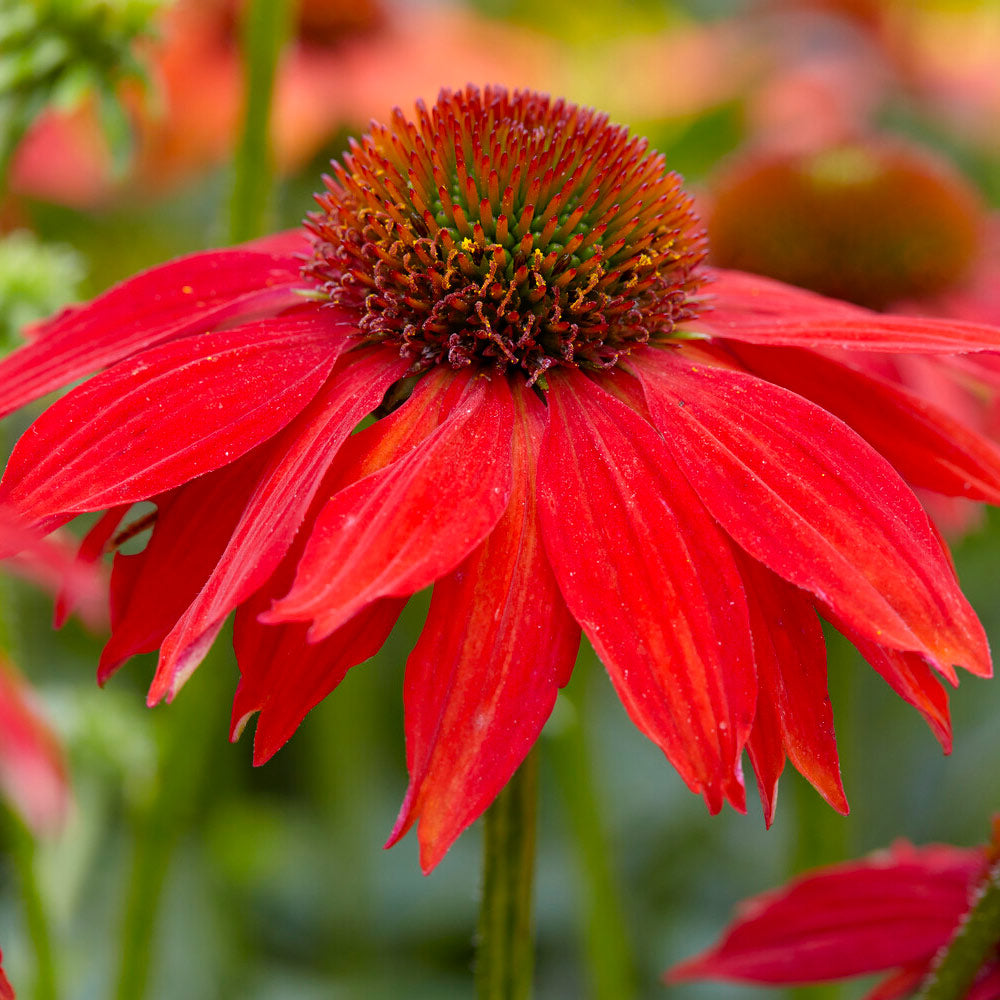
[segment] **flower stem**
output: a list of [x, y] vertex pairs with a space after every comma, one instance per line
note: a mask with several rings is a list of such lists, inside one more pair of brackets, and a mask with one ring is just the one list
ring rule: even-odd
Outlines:
[[265, 234], [269, 229], [273, 192], [274, 171], [269, 139], [269, 133], [275, 74], [280, 53], [287, 34], [292, 4], [283, 0], [251, 0], [244, 16], [242, 45], [244, 57], [245, 101], [243, 125], [235, 156], [233, 186], [230, 208], [229, 235], [232, 242], [240, 242]]
[[164, 884], [178, 839], [190, 826], [202, 792], [205, 777], [212, 772], [211, 747], [216, 735], [225, 732], [224, 655], [215, 647], [177, 700], [156, 721], [161, 724], [161, 753], [156, 777], [133, 822], [134, 844], [130, 877], [121, 928], [121, 951], [115, 1000], [141, 1000], [146, 994], [154, 956], [154, 947]]
[[10, 824], [10, 853], [19, 878], [25, 924], [32, 946], [35, 963], [34, 1000], [56, 1000], [59, 994], [57, 972], [50, 925], [37, 875], [36, 860], [36, 845], [33, 835], [20, 821], [12, 817]]
[[533, 749], [485, 815], [483, 889], [478, 932], [475, 981], [477, 1000], [527, 1000], [531, 996], [533, 973], [533, 929], [532, 906], [538, 784], [537, 751]]
[[970, 987], [991, 951], [1000, 943], [1000, 860], [992, 865], [971, 909], [962, 920], [952, 938], [937, 958], [917, 1000], [961, 1000], [967, 996]]

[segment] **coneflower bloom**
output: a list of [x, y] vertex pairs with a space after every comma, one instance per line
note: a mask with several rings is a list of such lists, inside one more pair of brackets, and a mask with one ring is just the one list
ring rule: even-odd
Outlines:
[[[744, 901], [720, 941], [705, 953], [676, 965], [665, 975], [668, 982], [706, 979], [735, 981], [750, 984], [809, 984], [890, 971], [890, 975], [865, 994], [865, 1000], [896, 1000], [916, 994], [940, 950], [948, 943], [980, 891], [1000, 848], [1000, 825], [991, 847], [960, 848], [939, 844], [917, 847], [903, 841], [863, 859], [812, 871], [781, 888]], [[966, 993], [966, 1000], [997, 1000], [1000, 996], [1000, 941]]]
[[[896, 466], [919, 465], [922, 484], [992, 502], [1000, 500], [1000, 453], [954, 420], [885, 394], [846, 421], [741, 364], [739, 349], [798, 351], [800, 365], [826, 364], [814, 349], [834, 345], [860, 351], [972, 352], [997, 345], [1000, 329], [978, 324], [880, 315], [759, 278], [707, 268], [703, 233], [679, 180], [645, 142], [595, 112], [528, 92], [466, 89], [377, 125], [332, 169], [305, 236], [184, 257], [138, 276], [34, 329], [34, 340], [0, 365], [0, 401], [5, 412], [99, 368], [100, 372], [50, 406], [18, 441], [0, 487], [1, 498], [38, 526], [50, 529], [83, 512], [105, 511], [86, 543], [92, 551], [153, 527], [142, 552], [116, 555], [111, 580], [112, 635], [99, 664], [102, 681], [132, 654], [161, 650], [148, 701], [174, 696], [233, 610], [241, 680], [234, 701], [232, 736], [257, 712], [254, 761], [266, 761], [351, 668], [378, 650], [410, 594], [434, 584], [428, 619], [407, 664], [404, 691], [409, 788], [390, 843], [417, 821], [425, 871], [494, 799], [534, 743], [572, 669], [582, 628], [636, 725], [657, 744], [711, 811], [746, 806], [740, 759], [747, 748], [769, 819], [786, 756], [837, 810], [847, 810], [839, 775], [818, 612], [846, 633], [898, 693], [922, 712], [946, 747], [950, 738], [946, 696], [934, 673], [954, 683], [956, 665], [985, 677], [992, 670], [983, 629], [959, 589], [947, 552]], [[840, 390], [855, 402], [859, 384], [847, 377]], [[129, 514], [137, 501], [153, 501], [155, 513]], [[879, 451], [862, 437], [880, 428]]]

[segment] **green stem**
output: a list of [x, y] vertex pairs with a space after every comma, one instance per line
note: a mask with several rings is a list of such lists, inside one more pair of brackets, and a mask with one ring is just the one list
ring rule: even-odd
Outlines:
[[1000, 943], [1000, 860], [993, 864], [973, 906], [960, 923], [951, 940], [939, 955], [916, 1000], [963, 1000], [967, 995], [972, 983], [988, 957]]
[[198, 806], [205, 777], [211, 772], [211, 745], [225, 730], [225, 696], [221, 690], [226, 658], [214, 648], [176, 702], [164, 711], [160, 720], [162, 743], [157, 778], [148, 798], [140, 807], [133, 826], [134, 844], [130, 876], [121, 928], [121, 949], [116, 1000], [141, 1000], [147, 993], [164, 884], [177, 842], [190, 825]]
[[531, 996], [533, 973], [533, 927], [532, 908], [538, 781], [537, 750], [532, 751], [485, 815], [483, 891], [478, 931], [476, 969], [476, 1000], [527, 1000]]
[[21, 891], [20, 895], [23, 908], [25, 923], [35, 959], [34, 1000], [56, 1000], [59, 994], [57, 973], [50, 925], [37, 876], [36, 861], [36, 844], [32, 835], [18, 819], [12, 818], [9, 825], [11, 830], [11, 856], [18, 875]]
[[273, 159], [270, 148], [270, 124], [275, 76], [280, 53], [288, 32], [292, 4], [283, 0], [251, 0], [245, 15], [242, 42], [244, 55], [245, 91], [246, 95], [242, 130], [235, 157], [233, 187], [230, 208], [229, 233], [231, 242], [242, 242], [262, 235], [269, 231], [272, 209], [274, 178]]
[[594, 786], [594, 772], [582, 722], [585, 706], [587, 677], [593, 672], [578, 669], [563, 696], [574, 710], [574, 717], [565, 721], [551, 741], [553, 761], [566, 807], [578, 856], [579, 879], [583, 895], [581, 917], [585, 952], [594, 1000], [625, 1000], [636, 995], [635, 967], [626, 927], [622, 898], [611, 862], [612, 853]]

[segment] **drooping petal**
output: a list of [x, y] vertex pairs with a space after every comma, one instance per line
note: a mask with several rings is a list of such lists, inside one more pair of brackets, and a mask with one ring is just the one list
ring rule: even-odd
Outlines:
[[97, 680], [103, 684], [120, 665], [131, 656], [157, 649], [199, 592], [221, 556], [252, 490], [258, 481], [267, 453], [256, 452], [157, 499], [157, 512], [152, 534], [145, 548], [137, 554], [115, 556], [111, 580], [112, 634], [101, 655]]
[[[33, 832], [40, 835], [53, 835], [61, 829], [66, 818], [70, 797], [65, 757], [55, 734], [30, 703], [30, 691], [4, 657], [0, 656], [0, 791]], [[4, 994], [0, 983], [0, 998]]]
[[327, 327], [319, 313], [270, 320], [164, 344], [91, 379], [47, 409], [18, 441], [3, 478], [3, 497], [26, 517], [40, 520], [56, 512], [96, 510], [157, 495], [234, 460], [279, 431], [307, 405], [327, 377], [343, 345], [343, 336]]
[[[322, 641], [310, 643], [307, 638], [308, 625], [301, 623], [264, 625], [257, 618], [282, 588], [269, 586], [252, 597], [237, 610], [233, 642], [242, 677], [234, 698], [230, 738], [236, 741], [253, 712], [259, 712], [254, 741], [253, 760], [255, 765], [263, 764], [290, 738], [307, 713], [340, 683], [350, 668], [373, 656], [385, 641], [406, 602], [407, 598], [388, 598], [375, 601]], [[290, 579], [283, 577], [281, 582], [286, 589]]]
[[968, 905], [970, 883], [985, 866], [984, 852], [936, 845], [918, 849], [902, 843], [869, 858], [816, 871], [783, 888], [745, 901], [721, 941], [707, 952], [673, 967], [666, 975], [668, 981], [709, 978], [761, 983], [804, 983], [843, 978], [930, 959], [948, 939]]
[[[847, 625], [831, 616], [833, 624], [853, 643], [860, 653], [876, 670], [898, 695], [919, 711], [940, 743], [945, 754], [950, 754], [952, 749], [952, 735], [948, 694], [931, 668], [919, 654], [892, 649], [875, 643]], [[952, 682], [958, 682], [953, 675]]]
[[770, 827], [776, 802], [777, 784], [786, 756], [798, 770], [837, 811], [849, 812], [840, 776], [832, 712], [827, 683], [826, 648], [823, 633], [811, 600], [801, 589], [788, 584], [743, 553], [736, 560], [742, 572], [749, 608], [759, 689], [756, 712], [748, 744], [748, 753], [757, 775], [766, 823]]
[[312, 640], [324, 638], [377, 598], [412, 594], [452, 570], [494, 527], [506, 506], [511, 490], [511, 442], [513, 430], [513, 404], [505, 378], [470, 380], [460, 401], [434, 432], [392, 464], [340, 491], [320, 513], [301, 561], [294, 586], [265, 619], [270, 622], [313, 619]]
[[536, 464], [545, 420], [544, 408], [528, 389], [515, 387], [516, 419], [512, 453], [513, 486], [508, 507], [490, 536], [451, 573], [436, 582], [425, 628], [407, 663], [404, 693], [410, 786], [387, 847], [398, 841], [418, 818], [422, 869], [429, 873], [460, 833], [486, 809], [529, 753], [553, 707], [558, 689], [569, 679], [579, 642], [580, 629], [567, 611], [541, 543], [535, 497]]
[[692, 330], [718, 337], [759, 345], [815, 348], [836, 347], [868, 351], [924, 353], [958, 353], [1000, 350], [1000, 340], [995, 326], [967, 321], [875, 313], [768, 279], [714, 269], [715, 282], [711, 287], [711, 308], [690, 325]]
[[552, 374], [548, 396], [550, 419], [539, 462], [539, 512], [545, 546], [567, 605], [592, 642], [635, 725], [661, 747], [691, 789], [703, 794], [712, 813], [719, 811], [725, 798], [741, 809], [744, 799], [738, 761], [750, 730], [756, 691], [746, 598], [729, 543], [691, 489], [654, 428], [627, 406], [582, 375]]
[[359, 421], [376, 407], [391, 384], [403, 375], [409, 363], [378, 348], [345, 356], [315, 400], [280, 434], [271, 447], [272, 458], [262, 474], [225, 549], [209, 579], [163, 643], [158, 669], [150, 695], [154, 700], [166, 694], [172, 696], [196, 664], [189, 653], [202, 635], [225, 618], [244, 598], [258, 588], [276, 568], [287, 551], [337, 451]]
[[813, 593], [824, 607], [878, 644], [927, 655], [945, 672], [955, 663], [981, 675], [990, 674], [990, 658], [983, 629], [958, 587], [948, 555], [921, 506], [888, 462], [838, 419], [796, 394], [742, 372], [691, 363], [669, 351], [636, 352], [632, 362], [645, 384], [653, 417], [678, 462], [713, 516], [745, 550], [782, 578]]
[[1000, 448], [931, 403], [899, 386], [810, 351], [788, 348], [762, 348], [734, 344], [734, 353], [751, 372], [800, 394], [842, 419], [884, 456], [911, 485], [995, 504], [1000, 503]]
[[207, 331], [228, 320], [274, 314], [303, 300], [295, 289], [301, 286], [300, 262], [289, 253], [273, 253], [238, 248], [199, 253], [183, 257], [130, 278], [85, 305], [73, 306], [28, 331], [32, 341], [0, 362], [0, 416], [40, 396], [164, 340]]

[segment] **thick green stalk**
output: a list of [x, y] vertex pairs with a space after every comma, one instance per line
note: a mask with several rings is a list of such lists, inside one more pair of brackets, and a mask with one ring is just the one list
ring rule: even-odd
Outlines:
[[538, 789], [537, 750], [532, 751], [485, 815], [483, 889], [478, 931], [475, 978], [477, 1000], [528, 1000], [532, 991], [534, 952], [532, 907]]
[[250, 0], [243, 25], [243, 46], [246, 97], [242, 130], [235, 156], [233, 184], [230, 208], [229, 236], [232, 242], [242, 242], [265, 234], [271, 227], [274, 175], [273, 157], [270, 148], [270, 124], [275, 76], [280, 53], [287, 35], [293, 4], [282, 0]]
[[583, 941], [593, 1000], [625, 1000], [636, 995], [636, 977], [634, 961], [627, 933], [621, 894], [612, 863], [612, 853], [594, 785], [594, 774], [583, 723], [587, 680], [592, 671], [577, 670], [563, 696], [574, 711], [573, 718], [567, 719], [551, 739], [552, 757], [566, 809], [578, 858], [578, 879], [582, 893], [581, 919]]
[[1000, 860], [993, 864], [972, 908], [962, 920], [949, 943], [939, 955], [918, 996], [918, 1000], [964, 1000], [976, 976], [991, 953], [995, 953], [1000, 943]]

